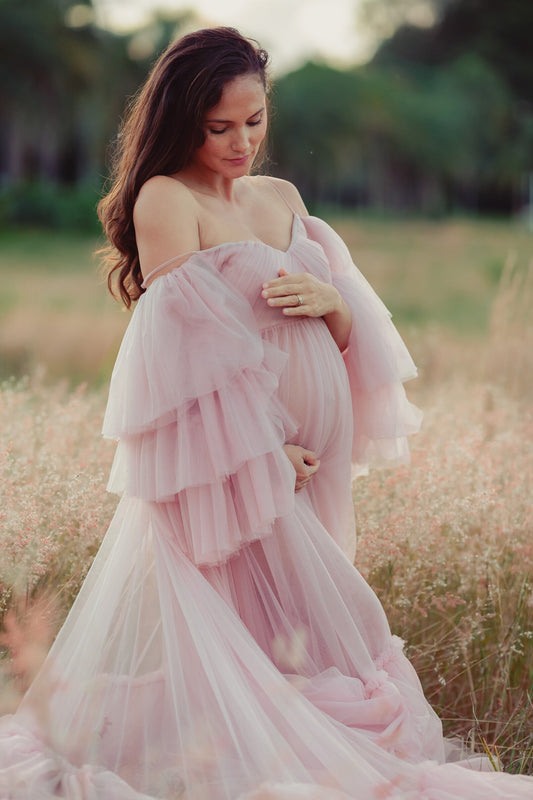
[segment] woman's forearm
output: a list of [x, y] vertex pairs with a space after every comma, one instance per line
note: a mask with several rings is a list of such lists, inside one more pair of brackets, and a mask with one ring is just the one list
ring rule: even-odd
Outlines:
[[345, 350], [348, 345], [350, 335], [353, 321], [350, 308], [337, 291], [338, 299], [333, 310], [323, 316], [332, 336], [341, 352]]

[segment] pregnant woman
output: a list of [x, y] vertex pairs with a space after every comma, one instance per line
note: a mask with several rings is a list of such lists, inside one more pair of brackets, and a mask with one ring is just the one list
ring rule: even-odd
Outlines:
[[401, 382], [415, 375], [415, 368], [383, 305], [353, 265], [343, 241], [323, 221], [309, 216], [295, 188], [285, 181], [249, 174], [267, 131], [266, 53], [230, 28], [194, 32], [173, 44], [157, 62], [123, 127], [114, 183], [99, 209], [110, 244], [111, 277], [127, 306], [137, 303], [113, 372], [103, 434], [120, 440], [108, 488], [122, 495], [117, 511], [83, 587], [38, 676], [15, 715], [0, 721], [0, 797], [96, 800], [290, 800], [370, 800], [374, 798], [504, 800], [533, 798], [533, 779], [487, 772], [482, 758], [452, 764], [438, 718], [426, 702], [416, 675], [390, 630], [379, 601], [352, 564], [354, 545], [351, 468], [407, 460], [406, 436], [419, 428], [419, 412], [407, 402]]

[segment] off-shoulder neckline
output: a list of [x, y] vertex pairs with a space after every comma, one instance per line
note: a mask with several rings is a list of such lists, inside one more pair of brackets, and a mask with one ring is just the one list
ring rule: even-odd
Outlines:
[[149, 272], [142, 284], [142, 288], [148, 288], [147, 283], [161, 270], [176, 260], [186, 258], [195, 255], [202, 255], [220, 250], [227, 247], [244, 246], [260, 246], [279, 254], [283, 255], [287, 255], [291, 252], [296, 240], [296, 236], [297, 222], [302, 222], [302, 216], [293, 211], [293, 218], [291, 226], [291, 235], [289, 244], [286, 250], [280, 249], [266, 243], [259, 239], [247, 239], [223, 242], [208, 248], [188, 251], [173, 257], [162, 263]]

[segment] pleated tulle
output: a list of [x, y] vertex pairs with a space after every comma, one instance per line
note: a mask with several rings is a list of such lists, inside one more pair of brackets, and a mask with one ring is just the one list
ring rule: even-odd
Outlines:
[[352, 329], [348, 346], [344, 355], [349, 382], [354, 424], [352, 450], [352, 460], [356, 474], [371, 467], [380, 467], [409, 461], [409, 452], [406, 438], [419, 430], [422, 413], [407, 400], [402, 383], [417, 376], [417, 370], [402, 340], [392, 322], [390, 313], [353, 263], [349, 251], [340, 237], [323, 220], [313, 217], [303, 219], [308, 236], [322, 245], [331, 270], [331, 280], [352, 311]]
[[[405, 399], [402, 383], [415, 369], [384, 307], [353, 266], [342, 243], [324, 222], [295, 217], [291, 245], [286, 254], [257, 242], [229, 244], [193, 255], [180, 267], [156, 279], [137, 304], [113, 373], [103, 433], [120, 440], [109, 486], [123, 495], [94, 563], [42, 669], [14, 716], [0, 719], [0, 800], [377, 800], [525, 800], [533, 796], [533, 779], [486, 773], [487, 762], [475, 757], [461, 765], [447, 763], [440, 721], [425, 700], [419, 681], [373, 592], [351, 563], [355, 528], [350, 486], [351, 457], [356, 465], [406, 458], [405, 436], [417, 429], [420, 414]], [[334, 282], [354, 314], [348, 349], [341, 355], [323, 319], [291, 319], [264, 303], [260, 288], [282, 268]], [[321, 467], [304, 490], [294, 493], [295, 471], [283, 450], [288, 441], [316, 451]]]
[[269, 533], [273, 520], [287, 513], [293, 506], [295, 472], [281, 447], [296, 432], [295, 424], [278, 395], [279, 380], [289, 355], [260, 337], [250, 306], [200, 258], [159, 279], [139, 301], [118, 356], [111, 380], [110, 396], [103, 427], [104, 435], [120, 438], [108, 490], [158, 502], [174, 500], [181, 519], [180, 545], [195, 564], [215, 563], [226, 558], [243, 545]]
[[129, 466], [124, 485], [109, 486], [110, 490], [124, 491], [144, 499], [165, 500], [187, 487], [215, 482], [233, 473], [246, 462], [259, 456], [279, 450], [280, 446], [292, 434], [293, 426], [274, 393], [278, 386], [277, 375], [268, 372], [265, 364], [262, 374], [247, 370], [235, 377], [231, 383], [199, 398], [178, 411], [176, 420], [141, 433], [121, 436]]
[[152, 799], [213, 800], [315, 797], [320, 799], [427, 798], [434, 800], [527, 800], [533, 783], [525, 778], [482, 774], [454, 765], [438, 766], [443, 754], [440, 724], [422, 696], [416, 675], [403, 655], [400, 642], [392, 638], [378, 600], [316, 520], [307, 499], [303, 498], [269, 536], [247, 547], [223, 564], [198, 570], [181, 551], [164, 505], [126, 498], [120, 504], [94, 565], [41, 673], [15, 717], [0, 722], [0, 796], [15, 800], [60, 797], [70, 800], [127, 800]]
[[353, 424], [348, 381], [344, 361], [323, 319], [305, 319], [272, 326], [262, 330], [263, 338], [285, 352], [290, 352], [291, 356], [280, 378], [278, 393], [281, 402], [288, 410], [296, 425], [296, 433], [286, 438], [289, 443], [301, 444], [315, 452], [320, 459], [319, 475], [309, 485], [307, 490], [318, 518], [330, 535], [352, 561], [355, 553], [355, 524], [351, 489], [350, 460], [353, 436]]
[[[201, 397], [226, 385], [246, 368], [259, 368], [264, 358], [264, 350], [260, 337], [253, 334], [257, 330], [252, 310], [246, 301], [216, 270], [206, 256], [195, 255], [181, 267], [158, 278], [139, 300], [123, 340], [112, 375], [109, 397], [103, 428], [104, 435], [113, 437], [140, 432], [175, 419], [177, 411]], [[280, 372], [286, 357], [280, 354], [275, 371]]]

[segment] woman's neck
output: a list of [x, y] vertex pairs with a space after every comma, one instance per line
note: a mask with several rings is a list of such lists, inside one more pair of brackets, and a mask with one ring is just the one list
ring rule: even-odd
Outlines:
[[174, 176], [195, 192], [219, 199], [232, 204], [235, 202], [235, 187], [240, 178], [228, 178], [210, 170], [199, 168], [192, 164], [191, 166], [184, 169]]

